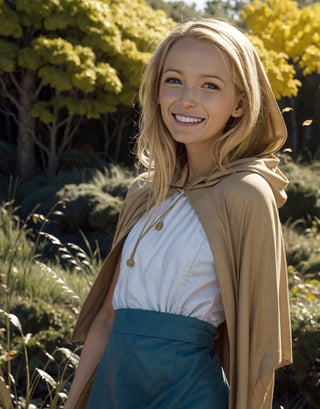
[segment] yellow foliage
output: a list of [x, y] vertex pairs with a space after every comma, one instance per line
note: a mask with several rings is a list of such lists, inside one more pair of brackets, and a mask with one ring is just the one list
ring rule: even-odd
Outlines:
[[[295, 71], [293, 66], [288, 61], [288, 57], [285, 53], [267, 49], [261, 39], [255, 36], [249, 35], [250, 40], [254, 45], [258, 52], [267, 74], [276, 98], [284, 96], [298, 95], [298, 88], [301, 84], [300, 80], [295, 79]], [[286, 87], [283, 85], [286, 84]]]
[[263, 44], [263, 48], [258, 45], [258, 49], [267, 71], [274, 91], [277, 97], [296, 95], [301, 82], [295, 79], [296, 71], [293, 63], [298, 63], [302, 70], [304, 75], [308, 75], [314, 73], [320, 73], [320, 4], [318, 3], [301, 8], [297, 2], [292, 0], [254, 0], [246, 6], [241, 16], [245, 24], [250, 30], [250, 34], [259, 38]]
[[47, 107], [47, 104], [44, 102], [37, 102], [34, 106], [32, 110], [31, 115], [35, 118], [41, 118], [41, 121], [46, 124], [48, 124], [52, 122], [56, 119], [55, 117], [50, 111]]
[[17, 61], [19, 66], [25, 68], [32, 70], [35, 70], [39, 68], [40, 64], [40, 59], [38, 55], [33, 48], [29, 47], [19, 49], [18, 54]]
[[52, 66], [45, 66], [40, 69], [38, 73], [40, 78], [41, 78], [43, 85], [49, 85], [53, 86], [56, 90], [60, 91], [69, 91], [72, 89], [72, 85], [71, 78], [63, 73], [58, 69]]
[[118, 105], [131, 105], [136, 96], [142, 72], [154, 48], [174, 25], [173, 21], [167, 18], [164, 12], [153, 10], [145, 0], [15, 0], [9, 8], [6, 2], [0, 0], [0, 72], [20, 72], [24, 70], [32, 70], [37, 83], [32, 85], [37, 88], [42, 85], [51, 88], [45, 95], [52, 95], [49, 101], [38, 101], [32, 114], [47, 124], [54, 120], [53, 112], [60, 108], [67, 109], [71, 115], [78, 114], [92, 118], [115, 110]]
[[2, 2], [0, 10], [0, 35], [8, 37], [11, 36], [17, 39], [22, 37], [22, 29], [19, 23], [19, 19], [17, 14], [9, 7], [8, 7], [6, 3]]
[[13, 72], [15, 68], [15, 59], [18, 51], [18, 47], [16, 45], [4, 40], [0, 40], [0, 73], [3, 72]]

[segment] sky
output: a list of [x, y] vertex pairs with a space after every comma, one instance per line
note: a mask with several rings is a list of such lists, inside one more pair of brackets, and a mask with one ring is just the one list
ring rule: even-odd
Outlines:
[[[196, 8], [199, 10], [203, 10], [205, 5], [206, 5], [207, 1], [208, 0], [183, 0], [186, 4], [193, 5], [191, 4], [196, 4]], [[166, 0], [168, 2], [175, 1], [177, 0]]]

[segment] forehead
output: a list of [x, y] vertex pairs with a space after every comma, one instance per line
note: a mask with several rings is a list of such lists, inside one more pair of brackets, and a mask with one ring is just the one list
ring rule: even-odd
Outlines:
[[191, 37], [187, 37], [178, 40], [170, 49], [167, 54], [164, 63], [164, 69], [172, 65], [186, 67], [190, 64], [194, 65], [210, 67], [219, 66], [223, 67], [224, 69], [228, 68], [227, 60], [225, 57], [223, 52], [216, 46]]

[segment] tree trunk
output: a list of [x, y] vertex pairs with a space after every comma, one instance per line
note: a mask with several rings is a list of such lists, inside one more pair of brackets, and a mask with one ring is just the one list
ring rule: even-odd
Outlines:
[[35, 119], [30, 115], [33, 107], [33, 98], [35, 87], [35, 82], [34, 73], [28, 70], [21, 80], [21, 86], [22, 92], [21, 92], [18, 116], [18, 128], [17, 151], [16, 174], [22, 179], [27, 179], [33, 176], [35, 168], [35, 145], [33, 137], [35, 130]]

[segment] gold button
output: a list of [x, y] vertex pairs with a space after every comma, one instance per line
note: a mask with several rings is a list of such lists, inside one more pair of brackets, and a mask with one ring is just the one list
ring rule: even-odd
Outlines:
[[164, 222], [161, 221], [157, 222], [155, 226], [155, 230], [160, 231], [163, 227], [163, 223]]
[[129, 267], [133, 267], [135, 264], [134, 260], [131, 258], [129, 258], [126, 262], [127, 266]]

